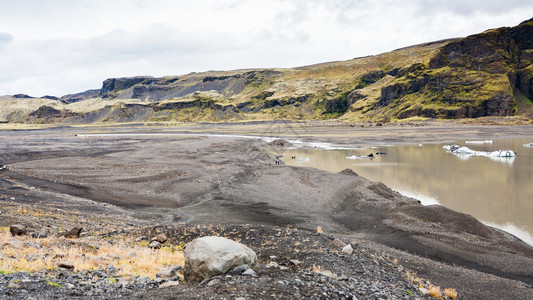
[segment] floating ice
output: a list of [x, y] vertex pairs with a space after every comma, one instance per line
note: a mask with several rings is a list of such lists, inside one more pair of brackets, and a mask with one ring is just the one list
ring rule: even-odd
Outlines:
[[517, 154], [512, 150], [499, 150], [490, 152], [482, 151], [476, 151], [467, 147], [463, 147], [456, 145], [444, 145], [443, 148], [454, 154], [456, 154], [460, 159], [465, 160], [472, 156], [488, 157], [495, 161], [504, 162], [512, 164]]
[[484, 140], [480, 141], [465, 141], [466, 144], [492, 144], [493, 141], [491, 140]]
[[347, 156], [346, 159], [350, 159], [354, 160], [359, 159], [373, 159], [375, 155], [371, 154], [370, 155], [358, 156], [359, 155]]

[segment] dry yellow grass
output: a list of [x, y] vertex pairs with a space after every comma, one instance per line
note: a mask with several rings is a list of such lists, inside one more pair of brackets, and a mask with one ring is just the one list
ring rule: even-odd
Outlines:
[[73, 243], [62, 238], [53, 237], [42, 239], [33, 239], [27, 236], [12, 237], [6, 228], [2, 228], [0, 232], [0, 271], [7, 273], [22, 271], [31, 272], [49, 269], [55, 269], [59, 261], [69, 261], [74, 265], [75, 271], [88, 270], [94, 270], [111, 266], [118, 270], [118, 274], [125, 276], [133, 275], [144, 276], [154, 278], [160, 270], [177, 265], [183, 265], [184, 257], [180, 247], [170, 245], [154, 251], [143, 244], [130, 244], [125, 241], [101, 241], [77, 241]]
[[456, 298], [458, 294], [456, 290], [452, 288], [446, 288], [444, 291], [444, 295], [450, 298], [451, 299], [456, 299]]
[[438, 299], [442, 299], [442, 297], [440, 287], [436, 286], [432, 286], [428, 289], [429, 291], [429, 295], [434, 298]]

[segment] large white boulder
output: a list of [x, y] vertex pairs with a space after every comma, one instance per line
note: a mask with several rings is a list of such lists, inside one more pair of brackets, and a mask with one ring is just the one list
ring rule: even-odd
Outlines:
[[201, 280], [225, 273], [236, 267], [243, 265], [247, 265], [253, 268], [257, 266], [257, 257], [255, 252], [246, 246], [235, 241], [220, 237], [214, 236], [209, 236], [196, 239], [185, 245], [184, 255], [185, 259], [184, 276], [187, 281]]

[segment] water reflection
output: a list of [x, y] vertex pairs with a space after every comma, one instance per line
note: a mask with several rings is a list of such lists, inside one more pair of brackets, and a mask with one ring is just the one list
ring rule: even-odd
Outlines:
[[[375, 181], [380, 181], [393, 188], [404, 193], [435, 200], [444, 205], [453, 209], [470, 214], [481, 220], [506, 229], [513, 227], [523, 231], [520, 237], [533, 245], [533, 148], [524, 147], [525, 144], [531, 143], [531, 139], [499, 139], [491, 143], [469, 144], [469, 147], [477, 151], [489, 152], [504, 149], [511, 149], [517, 152], [517, 157], [498, 157], [458, 156], [443, 150], [443, 144], [432, 144], [386, 147], [377, 147], [370, 149], [335, 150], [297, 149], [285, 151], [283, 159], [287, 165], [314, 167], [332, 172], [337, 172], [346, 168], [350, 168], [360, 175]], [[465, 141], [459, 141], [458, 145], [465, 145]], [[376, 155], [377, 152], [387, 153], [383, 155]], [[367, 157], [370, 153], [374, 153], [373, 157]]]

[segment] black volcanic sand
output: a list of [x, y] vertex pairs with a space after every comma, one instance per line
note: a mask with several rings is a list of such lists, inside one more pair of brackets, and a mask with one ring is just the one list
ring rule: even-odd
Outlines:
[[[80, 134], [94, 129], [61, 128], [38, 131], [1, 131], [0, 164], [8, 166], [0, 173], [0, 193], [4, 199], [44, 205], [50, 201], [66, 208], [92, 207], [92, 201], [115, 205], [121, 214], [142, 224], [172, 224], [178, 222], [194, 224], [256, 224], [288, 226], [314, 231], [318, 225], [325, 231], [365, 245], [398, 258], [402, 264], [434, 284], [456, 288], [461, 296], [467, 298], [490, 298], [533, 299], [533, 248], [507, 233], [485, 226], [472, 217], [440, 206], [422, 206], [416, 200], [405, 197], [383, 185], [347, 172], [336, 174], [314, 169], [276, 165], [274, 159], [283, 149], [260, 140], [235, 137], [163, 136], [159, 135], [85, 136]], [[531, 135], [533, 127], [441, 126], [389, 128], [385, 127], [357, 128], [346, 126], [307, 125], [292, 126], [285, 134], [307, 140], [329, 141], [354, 145], [383, 144], [478, 138], [482, 139], [505, 135], [510, 136]], [[258, 135], [272, 130], [271, 125], [219, 125], [206, 124], [180, 129], [192, 132], [236, 133], [249, 131]], [[162, 132], [165, 128], [98, 128], [98, 132]], [[105, 213], [106, 206], [95, 206], [95, 210], [89, 209], [92, 214]], [[0, 226], [5, 226], [17, 219], [2, 218]]]

